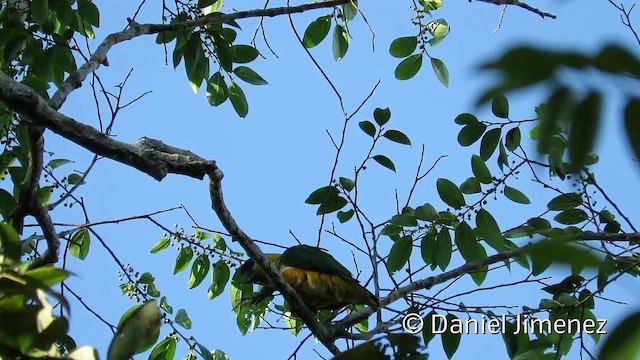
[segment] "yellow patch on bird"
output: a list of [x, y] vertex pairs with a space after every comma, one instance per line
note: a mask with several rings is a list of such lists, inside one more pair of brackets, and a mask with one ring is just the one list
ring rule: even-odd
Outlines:
[[313, 309], [326, 308], [338, 308], [350, 304], [367, 303], [368, 292], [356, 282], [345, 279], [337, 275], [328, 274], [294, 267], [285, 267], [281, 270], [284, 278], [302, 297], [309, 307]]

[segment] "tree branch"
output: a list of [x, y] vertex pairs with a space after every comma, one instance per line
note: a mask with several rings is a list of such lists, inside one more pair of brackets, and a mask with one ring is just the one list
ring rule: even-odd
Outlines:
[[61, 107], [70, 93], [81, 86], [86, 77], [97, 69], [106, 60], [108, 51], [115, 45], [121, 42], [127, 41], [142, 35], [154, 34], [166, 31], [182, 31], [198, 27], [223, 23], [244, 18], [259, 17], [271, 17], [302, 12], [315, 9], [332, 7], [348, 3], [351, 0], [333, 0], [322, 2], [312, 3], [295, 6], [243, 11], [231, 14], [213, 14], [192, 20], [173, 24], [139, 24], [131, 20], [128, 29], [108, 35], [91, 56], [88, 61], [67, 78], [52, 97], [50, 101], [51, 107], [57, 110]]
[[[90, 126], [78, 122], [58, 112], [30, 88], [15, 81], [0, 71], [0, 101], [4, 102], [11, 110], [29, 119], [35, 126], [43, 126], [94, 153], [133, 167], [151, 176], [157, 180], [161, 180], [169, 173], [179, 174], [201, 179], [208, 174], [212, 207], [216, 212], [221, 222], [234, 239], [244, 248], [250, 258], [265, 269], [268, 275], [290, 305], [294, 313], [301, 318], [318, 339], [335, 355], [340, 352], [333, 342], [333, 335], [326, 326], [318, 322], [298, 294], [284, 280], [273, 264], [265, 258], [264, 254], [249, 236], [241, 230], [231, 215], [224, 202], [221, 185], [223, 174], [214, 161], [205, 159], [189, 151], [167, 145], [158, 140], [142, 137], [134, 145], [114, 140]], [[50, 218], [46, 217], [42, 218], [34, 214], [49, 241], [50, 234], [47, 229], [53, 229]], [[57, 236], [53, 231], [53, 236]]]
[[[477, 1], [494, 4], [499, 6], [504, 5], [511, 5], [519, 7], [532, 12], [540, 16], [544, 19], [546, 17], [553, 18], [551, 19], [556, 19], [556, 15], [541, 10], [518, 0], [475, 0]], [[475, 1], [473, 0], [467, 0], [470, 2]]]
[[[429, 289], [436, 285], [441, 284], [465, 274], [479, 270], [486, 266], [518, 256], [526, 252], [528, 245], [516, 249], [510, 250], [490, 256], [482, 260], [465, 264], [455, 269], [417, 281], [413, 282], [406, 286], [396, 289], [380, 300], [380, 307], [386, 306], [412, 293], [422, 289]], [[623, 241], [640, 240], [640, 233], [618, 233], [614, 234], [589, 232], [584, 232], [567, 237], [566, 240], [588, 240]], [[359, 312], [349, 315], [340, 321], [333, 324], [333, 333], [340, 337], [344, 333], [345, 329], [354, 325], [367, 318], [377, 310], [368, 307]]]

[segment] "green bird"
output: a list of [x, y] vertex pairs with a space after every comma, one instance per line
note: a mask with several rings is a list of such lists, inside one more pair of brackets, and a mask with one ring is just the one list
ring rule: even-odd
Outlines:
[[[281, 254], [266, 254], [267, 258], [274, 263], [284, 279], [301, 297], [307, 306], [313, 311], [324, 309], [336, 310], [348, 305], [365, 304], [375, 308], [380, 307], [378, 298], [361, 285], [352, 276], [350, 272], [329, 254], [318, 248], [306, 245], [298, 245], [287, 249]], [[250, 259], [241, 266], [241, 278], [245, 283], [260, 284], [264, 287], [252, 302], [256, 303], [274, 293], [275, 288], [263, 269]]]

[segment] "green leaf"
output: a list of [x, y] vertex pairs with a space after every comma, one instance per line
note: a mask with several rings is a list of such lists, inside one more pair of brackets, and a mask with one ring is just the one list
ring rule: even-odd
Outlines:
[[176, 274], [184, 270], [188, 265], [192, 259], [193, 257], [193, 250], [189, 247], [187, 246], [182, 248], [175, 261], [173, 274]]
[[214, 106], [218, 106], [226, 101], [229, 95], [229, 90], [220, 72], [217, 72], [211, 76], [207, 83], [207, 99], [210, 105]]
[[49, 11], [48, 0], [32, 0], [30, 5], [31, 7], [31, 13], [34, 21], [40, 24], [44, 24], [47, 19], [49, 15]]
[[520, 191], [512, 187], [508, 186], [505, 185], [504, 192], [505, 196], [512, 201], [523, 204], [530, 204], [531, 202], [526, 195], [525, 195]]
[[400, 62], [397, 66], [394, 73], [396, 79], [401, 80], [407, 80], [415, 76], [420, 69], [422, 65], [422, 54], [416, 54], [409, 56]]
[[167, 337], [156, 345], [149, 356], [149, 360], [173, 360], [175, 355], [177, 340], [173, 337]]
[[359, 122], [359, 125], [360, 129], [368, 135], [372, 137], [374, 137], [376, 132], [375, 126], [369, 121], [365, 121], [367, 120]]
[[505, 242], [504, 238], [497, 222], [493, 216], [489, 212], [482, 207], [476, 214], [476, 224], [478, 235], [484, 239], [486, 243], [497, 251], [500, 252], [504, 250]]
[[192, 265], [191, 272], [188, 284], [190, 289], [198, 286], [202, 281], [207, 274], [209, 270], [210, 264], [210, 260], [206, 254], [200, 254], [195, 260]]
[[99, 28], [99, 11], [96, 5], [92, 2], [88, 0], [78, 0], [78, 12], [79, 16], [84, 22]]
[[173, 312], [173, 308], [169, 305], [165, 296], [163, 296], [160, 300], [160, 308], [166, 311], [167, 313], [172, 314]]
[[501, 128], [495, 128], [486, 132], [482, 138], [480, 149], [480, 157], [485, 161], [489, 159], [492, 155], [497, 147], [500, 140], [501, 134]]
[[389, 272], [393, 273], [399, 270], [401, 270], [408, 261], [411, 255], [412, 249], [412, 240], [410, 236], [404, 236], [395, 242], [391, 248], [387, 262], [387, 267]]
[[438, 265], [442, 271], [445, 271], [450, 262], [453, 248], [452, 247], [452, 242], [450, 234], [448, 228], [443, 228], [438, 234], [436, 238], [436, 248], [435, 261], [434, 265]]
[[339, 181], [342, 187], [348, 192], [352, 190], [355, 186], [355, 182], [352, 180], [348, 178], [344, 177], [339, 177]]
[[240, 86], [236, 83], [232, 81], [229, 90], [229, 98], [232, 104], [234, 109], [238, 115], [242, 118], [246, 117], [248, 113], [248, 105], [247, 100], [243, 91]]
[[542, 230], [551, 228], [551, 223], [547, 220], [543, 218], [531, 218], [527, 220], [527, 226], [535, 230]]
[[391, 112], [389, 108], [383, 108], [385, 109], [380, 108], [376, 108], [373, 113], [374, 119], [379, 126], [383, 126], [384, 125], [389, 121], [391, 114]]
[[557, 241], [555, 238], [550, 240], [545, 240], [523, 247], [524, 254], [530, 255], [532, 263], [532, 274], [536, 276], [543, 272], [550, 264], [562, 264], [582, 267], [597, 268], [601, 265], [603, 261], [587, 248], [562, 241]]
[[460, 190], [454, 183], [447, 179], [439, 178], [437, 181], [437, 190], [440, 197], [446, 204], [456, 209], [460, 209], [462, 207], [466, 205], [463, 194]]
[[220, 295], [224, 291], [225, 287], [229, 280], [230, 276], [230, 270], [228, 266], [225, 261], [220, 260], [213, 266], [212, 279], [212, 283], [208, 290], [208, 298], [212, 299]]
[[478, 250], [476, 238], [470, 226], [463, 220], [455, 229], [455, 243], [464, 259], [468, 262], [472, 262], [478, 260]]
[[259, 51], [251, 45], [234, 45], [231, 47], [232, 53], [232, 58], [233, 63], [248, 63], [256, 59], [259, 54]]
[[392, 141], [402, 144], [407, 145], [411, 145], [410, 139], [403, 133], [397, 130], [387, 130], [382, 136]]
[[[122, 316], [118, 325], [118, 330], [109, 347], [107, 359], [126, 359], [131, 358], [134, 354], [146, 351], [154, 345], [158, 338], [161, 325], [161, 315], [159, 310], [155, 301], [148, 301], [141, 305], [136, 305], [127, 310]], [[153, 355], [160, 344], [158, 344], [152, 353]]]
[[326, 186], [313, 191], [305, 201], [306, 203], [311, 204], [318, 204], [320, 205], [317, 211], [317, 215], [325, 214], [333, 212], [341, 209], [348, 203], [347, 200], [341, 197], [337, 188], [333, 186]]
[[339, 61], [343, 59], [348, 49], [349, 45], [349, 37], [347, 31], [340, 25], [336, 25], [334, 29], [332, 48], [335, 61]]
[[345, 4], [342, 5], [342, 13], [344, 17], [347, 21], [353, 20], [358, 13], [357, 2], [356, 0], [352, 1], [354, 2], [349, 2]]
[[381, 165], [395, 172], [396, 170], [395, 166], [391, 160], [387, 157], [383, 155], [376, 155], [372, 157], [372, 158]]
[[434, 221], [438, 219], [438, 213], [434, 207], [431, 204], [427, 203], [425, 205], [419, 206], [416, 208], [414, 212], [417, 219], [428, 221]]
[[492, 177], [490, 172], [483, 159], [479, 156], [474, 154], [471, 159], [471, 163], [472, 171], [474, 175], [481, 183], [488, 184], [492, 184]]
[[[68, 359], [89, 360], [99, 360], [98, 351], [94, 348], [89, 346], [85, 346], [69, 348], [64, 345], [70, 351], [67, 357]], [[70, 339], [70, 337], [67, 338]]]
[[352, 209], [345, 212], [341, 211], [338, 211], [337, 216], [337, 217], [340, 222], [340, 223], [344, 223], [351, 219], [353, 216], [355, 212], [353, 209]]
[[498, 164], [502, 172], [503, 166], [508, 166], [508, 156], [506, 152], [505, 147], [502, 140], [500, 140], [499, 149], [499, 155], [497, 161]]
[[342, 197], [336, 196], [337, 197], [330, 198], [325, 202], [320, 205], [316, 213], [317, 215], [328, 214], [337, 211], [341, 209], [348, 204], [348, 201]]
[[430, 313], [423, 318], [424, 324], [422, 331], [423, 340], [425, 345], [428, 345], [433, 338], [437, 335], [432, 330], [437, 329], [435, 330], [440, 330], [441, 319], [436, 312], [432, 310]]
[[48, 203], [50, 198], [53, 191], [53, 187], [51, 186], [44, 186], [46, 187], [39, 188], [37, 191], [37, 198], [39, 203], [43, 205], [49, 204]]
[[517, 149], [521, 142], [521, 133], [519, 127], [516, 127], [509, 130], [506, 135], [506, 148], [513, 152]]
[[482, 192], [480, 182], [475, 177], [471, 177], [466, 180], [460, 185], [460, 190], [465, 194], [473, 194]]
[[400, 225], [400, 226], [409, 227], [417, 227], [418, 223], [415, 216], [411, 213], [403, 213], [405, 214], [400, 214], [394, 215], [391, 219], [391, 224]]
[[575, 193], [569, 193], [565, 194], [561, 194], [553, 199], [547, 204], [547, 208], [552, 211], [559, 211], [572, 209], [580, 206], [583, 202], [582, 198], [579, 194]]
[[73, 185], [78, 184], [82, 181], [82, 177], [80, 175], [73, 173], [68, 175], [67, 180], [68, 184]]
[[435, 258], [437, 246], [436, 241], [436, 234], [435, 228], [432, 227], [421, 239], [421, 255], [426, 265], [432, 264], [436, 263]]
[[253, 70], [248, 67], [244, 66], [237, 66], [233, 71], [236, 76], [246, 82], [250, 84], [257, 85], [268, 85], [267, 81], [265, 80], [258, 74]]
[[508, 118], [509, 116], [509, 104], [507, 99], [503, 95], [499, 95], [493, 99], [491, 107], [492, 107], [492, 111], [495, 116], [501, 118]]
[[589, 217], [586, 212], [581, 209], [569, 209], [563, 211], [555, 216], [554, 220], [562, 224], [568, 225], [572, 225], [580, 223], [585, 221], [589, 219]]
[[176, 314], [175, 318], [175, 322], [179, 325], [188, 330], [192, 327], [192, 323], [187, 313], [184, 309], [179, 309]]
[[448, 87], [449, 83], [449, 73], [447, 68], [444, 62], [439, 59], [435, 58], [431, 58], [431, 64], [435, 74], [440, 82], [446, 87]]
[[71, 163], [73, 163], [74, 162], [66, 159], [51, 159], [47, 164], [47, 166], [51, 168], [52, 170], [64, 165]]
[[[462, 336], [460, 332], [451, 332], [451, 325], [447, 326], [447, 327], [445, 332], [441, 334], [443, 348], [448, 358], [451, 359], [457, 350], [459, 346], [460, 342]], [[449, 313], [446, 317], [447, 324], [458, 323], [462, 323], [462, 321], [453, 314]]]
[[307, 28], [303, 36], [303, 43], [306, 48], [310, 48], [314, 47], [324, 40], [328, 34], [331, 27], [331, 16], [327, 15], [318, 18], [311, 23]]
[[[483, 265], [480, 269], [470, 272], [469, 274], [477, 285], [480, 287], [486, 278], [488, 273], [488, 265]], [[475, 261], [479, 261], [487, 258], [486, 249], [480, 244], [476, 242], [476, 257], [477, 257]]]
[[164, 237], [154, 245], [150, 251], [153, 254], [157, 253], [167, 248], [170, 244], [170, 240], [168, 237]]
[[579, 171], [585, 164], [589, 154], [592, 150], [594, 145], [600, 122], [602, 103], [602, 98], [600, 94], [596, 92], [590, 92], [576, 108], [571, 123], [569, 135], [569, 142], [568, 146], [570, 163], [575, 171]]
[[339, 196], [339, 192], [337, 188], [333, 186], [327, 186], [316, 189], [312, 192], [305, 201], [305, 203], [310, 204], [320, 204], [324, 203], [327, 199]]
[[468, 113], [462, 113], [457, 116], [454, 120], [455, 123], [459, 125], [463, 125], [474, 124], [479, 123], [479, 121], [475, 115]]
[[457, 138], [460, 145], [465, 146], [469, 146], [476, 142], [484, 133], [487, 127], [487, 126], [479, 122], [472, 122], [463, 127], [460, 131]]
[[635, 159], [640, 159], [640, 99], [634, 98], [628, 102], [625, 108], [624, 113], [624, 123], [629, 143], [635, 155]]
[[412, 54], [415, 50], [417, 46], [417, 36], [409, 36], [407, 37], [401, 37], [397, 38], [390, 43], [389, 53], [394, 57], [399, 58], [403, 58], [408, 56]]
[[631, 360], [638, 359], [640, 352], [640, 312], [634, 312], [621, 321], [613, 330], [611, 330], [603, 343], [597, 358], [601, 360]]
[[86, 228], [82, 228], [76, 232], [72, 235], [69, 244], [69, 250], [72, 256], [76, 257], [82, 260], [84, 260], [88, 254], [90, 245], [90, 239], [88, 230]]
[[138, 281], [142, 284], [150, 284], [154, 282], [155, 280], [155, 279], [151, 273], [147, 272], [144, 272], [140, 277]]
[[439, 18], [431, 21], [424, 27], [432, 34], [432, 36], [437, 39], [443, 38], [448, 34], [449, 28], [447, 21], [443, 18]]

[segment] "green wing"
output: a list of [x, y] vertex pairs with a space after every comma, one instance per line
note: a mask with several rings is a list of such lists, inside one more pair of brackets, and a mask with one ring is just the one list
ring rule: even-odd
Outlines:
[[294, 267], [301, 269], [339, 276], [345, 279], [353, 279], [353, 278], [350, 272], [329, 254], [318, 248], [306, 245], [298, 245], [289, 248], [280, 256], [280, 265]]

